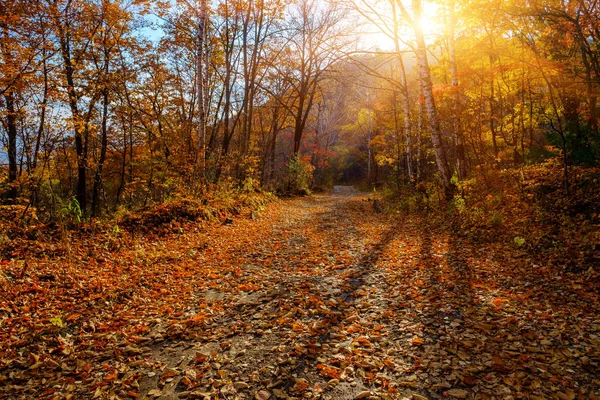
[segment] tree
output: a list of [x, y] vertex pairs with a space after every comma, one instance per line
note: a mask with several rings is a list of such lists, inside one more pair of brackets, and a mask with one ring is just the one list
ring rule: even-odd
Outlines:
[[294, 121], [294, 142], [293, 153], [296, 157], [300, 150], [302, 139], [307, 122], [315, 102], [319, 85], [332, 65], [339, 60], [345, 47], [350, 43], [348, 32], [343, 32], [344, 11], [338, 2], [318, 2], [314, 0], [299, 0], [292, 8], [289, 26], [289, 40], [291, 53], [297, 57], [292, 74], [288, 76], [292, 83], [290, 94], [294, 99], [289, 111]]
[[110, 117], [109, 110], [113, 102], [113, 94], [120, 89], [119, 82], [127, 82], [124, 72], [128, 72], [128, 68], [120, 60], [126, 59], [136, 44], [136, 40], [132, 35], [133, 30], [131, 25], [133, 21], [132, 14], [123, 9], [118, 2], [112, 2], [108, 0], [103, 0], [98, 9], [98, 17], [101, 21], [101, 25], [93, 40], [93, 46], [95, 50], [91, 54], [92, 61], [100, 98], [101, 103], [100, 120], [100, 148], [95, 170], [92, 192], [92, 203], [91, 210], [92, 216], [97, 216], [99, 212], [99, 197], [103, 182], [103, 173], [107, 155]]
[[421, 0], [413, 0], [412, 5], [412, 16], [404, 5], [401, 0], [395, 0], [398, 7], [403, 18], [414, 30], [416, 45], [415, 51], [418, 64], [418, 71], [421, 91], [424, 98], [429, 122], [431, 139], [434, 150], [438, 171], [445, 191], [446, 197], [450, 198], [453, 194], [454, 186], [451, 182], [451, 175], [448, 163], [446, 151], [443, 142], [435, 99], [433, 92], [433, 86], [428, 59], [428, 50], [420, 21], [422, 17], [422, 4]]
[[24, 1], [2, 1], [0, 5], [0, 62], [0, 92], [4, 100], [5, 116], [3, 125], [7, 134], [7, 145], [9, 166], [8, 175], [8, 182], [9, 186], [8, 195], [11, 202], [16, 202], [18, 194], [17, 180], [19, 173], [17, 157], [18, 153], [17, 145], [19, 120], [21, 114], [17, 105], [20, 95], [26, 86], [29, 78], [39, 67], [40, 59], [38, 54], [43, 46], [40, 42], [40, 35], [34, 20], [37, 12], [41, 12], [41, 8], [37, 5], [31, 5]]
[[[401, 95], [402, 115], [405, 148], [406, 168], [409, 180], [414, 183], [416, 179], [416, 170], [413, 164], [414, 157], [412, 136], [413, 130], [413, 120], [411, 116], [412, 100], [407, 76], [405, 58], [405, 53], [414, 53], [414, 46], [404, 41], [402, 36], [403, 32], [403, 24], [401, 18], [401, 12], [395, 0], [387, 0], [380, 2], [373, 2], [365, 0], [356, 0], [352, 2], [356, 10], [371, 24], [378, 27], [381, 31], [392, 40], [394, 46], [395, 58], [397, 65], [392, 67], [393, 74], [391, 78]], [[395, 129], [399, 130], [398, 113], [396, 109], [397, 96], [395, 93], [393, 99]], [[369, 69], [369, 73], [382, 77], [382, 64], [377, 67]]]
[[90, 69], [90, 52], [93, 48], [93, 42], [101, 27], [102, 21], [98, 16], [98, 4], [77, 0], [47, 0], [54, 33], [62, 60], [62, 72], [68, 99], [68, 103], [71, 113], [71, 124], [73, 131], [77, 161], [77, 172], [76, 197], [83, 213], [87, 214], [87, 175], [91, 122], [96, 104], [99, 98], [99, 92], [96, 86], [95, 75]]

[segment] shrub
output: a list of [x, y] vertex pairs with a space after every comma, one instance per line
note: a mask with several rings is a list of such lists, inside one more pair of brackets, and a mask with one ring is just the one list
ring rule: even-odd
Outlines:
[[291, 158], [287, 165], [288, 179], [288, 184], [287, 193], [295, 195], [310, 195], [310, 189], [314, 167], [308, 161], [304, 160], [297, 155]]

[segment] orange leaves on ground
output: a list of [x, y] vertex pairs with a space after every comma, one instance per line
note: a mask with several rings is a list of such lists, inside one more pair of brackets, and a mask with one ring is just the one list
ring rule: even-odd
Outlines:
[[105, 377], [105, 381], [108, 382], [112, 382], [117, 380], [118, 378], [118, 377], [116, 373], [110, 373]]
[[192, 318], [191, 317], [188, 321], [188, 325], [198, 325], [202, 324], [205, 320], [206, 319], [206, 315], [202, 313], [194, 315]]
[[81, 316], [81, 314], [79, 314], [75, 313], [70, 315], [65, 319], [68, 321], [74, 321], [78, 320]]
[[[12, 314], [0, 327], [4, 344], [0, 342], [0, 349], [9, 355], [1, 360], [17, 360], [5, 370], [37, 383], [54, 373], [48, 383], [64, 389], [75, 381], [85, 382], [75, 394], [76, 399], [101, 388], [99, 398], [112, 392], [142, 398], [152, 393], [166, 393], [171, 383], [180, 382], [193, 396], [246, 397], [276, 398], [302, 397], [309, 389], [312, 397], [338, 396], [341, 383], [350, 380], [369, 387], [362, 398], [411, 390], [415, 396], [426, 391], [438, 398], [460, 398], [506, 396], [529, 398], [594, 399], [600, 385], [594, 380], [599, 360], [596, 321], [598, 300], [594, 275], [581, 281], [569, 281], [569, 275], [552, 282], [519, 266], [529, 265], [523, 257], [514, 262], [502, 249], [488, 244], [480, 248], [432, 228], [420, 217], [404, 215], [401, 227], [384, 215], [376, 216], [359, 212], [370, 204], [361, 200], [325, 203], [321, 198], [305, 198], [276, 206], [270, 219], [244, 222], [236, 220], [231, 226], [213, 229], [207, 249], [189, 256], [181, 237], [150, 241], [146, 236], [118, 254], [101, 254], [108, 261], [99, 266], [91, 262], [70, 272], [82, 279], [63, 282], [63, 274], [45, 263], [39, 267], [40, 276], [52, 273], [60, 282], [33, 279], [0, 284], [8, 292], [21, 295], [0, 313]], [[48, 319], [61, 317], [66, 327], [51, 326]], [[53, 306], [42, 313], [42, 298]]]
[[260, 289], [260, 286], [256, 285], [258, 284], [250, 283], [242, 283], [237, 286], [239, 291], [256, 291]]
[[362, 330], [361, 326], [357, 324], [354, 324], [346, 328], [346, 331], [349, 333], [360, 333]]
[[387, 368], [394, 370], [396, 367], [395, 363], [394, 362], [390, 357], [383, 359], [382, 362]]
[[210, 355], [204, 353], [198, 352], [196, 352], [193, 362], [196, 364], [201, 364], [208, 360], [210, 356]]
[[321, 375], [331, 378], [335, 379], [339, 379], [342, 371], [339, 368], [322, 364], [318, 364], [316, 369], [319, 369]]
[[309, 382], [306, 379], [302, 378], [296, 378], [295, 381], [295, 385], [293, 386], [293, 390], [298, 393], [304, 393], [310, 386]]
[[355, 342], [364, 347], [371, 347], [372, 345], [370, 341], [367, 338], [363, 337], [359, 337], [355, 339]]
[[496, 297], [492, 302], [496, 308], [498, 308], [503, 304], [507, 303], [508, 301], [507, 299]]
[[294, 332], [299, 333], [303, 332], [306, 328], [306, 326], [300, 322], [299, 321], [295, 321], [292, 325], [292, 328]]
[[414, 337], [413, 339], [412, 337], [411, 343], [414, 345], [423, 345], [424, 343], [423, 339], [422, 339], [418, 337]]

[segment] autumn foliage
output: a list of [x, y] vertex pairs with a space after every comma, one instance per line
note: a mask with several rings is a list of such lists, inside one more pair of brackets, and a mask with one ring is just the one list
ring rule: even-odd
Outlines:
[[599, 279], [600, 252], [599, 9], [595, 1], [367, 0], [0, 0], [0, 399], [61, 398], [388, 399], [596, 399], [600, 398]]

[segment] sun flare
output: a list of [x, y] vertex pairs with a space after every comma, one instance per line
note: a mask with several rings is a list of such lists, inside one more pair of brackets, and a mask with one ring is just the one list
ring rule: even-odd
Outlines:
[[433, 35], [439, 35], [443, 33], [443, 27], [441, 23], [433, 16], [424, 16], [417, 22], [422, 31], [425, 36], [429, 37]]
[[[365, 31], [360, 40], [361, 45], [366, 48], [388, 51], [394, 50], [395, 46], [393, 37], [393, 33], [389, 27], [393, 26], [390, 20], [379, 20], [376, 18], [370, 18], [370, 20], [365, 26]], [[423, 14], [418, 23], [419, 26], [428, 42], [443, 34], [444, 28], [437, 15], [438, 7], [428, 2], [423, 9]], [[415, 33], [413, 28], [407, 24], [403, 24], [399, 26], [398, 36], [401, 43], [401, 47], [405, 47], [402, 43], [409, 43], [413, 41]], [[384, 17], [391, 14], [383, 4], [373, 9], [378, 16]]]

